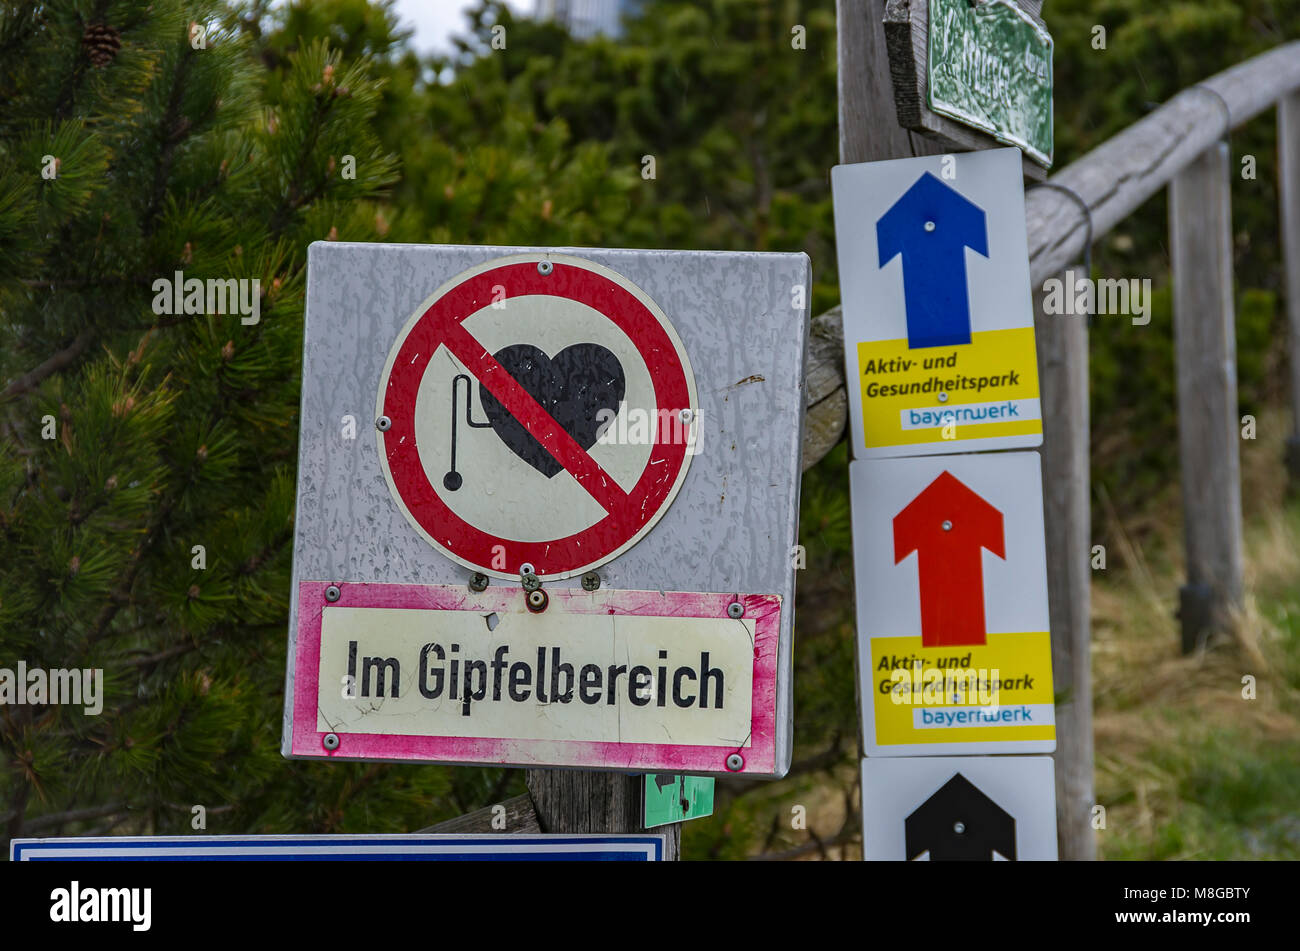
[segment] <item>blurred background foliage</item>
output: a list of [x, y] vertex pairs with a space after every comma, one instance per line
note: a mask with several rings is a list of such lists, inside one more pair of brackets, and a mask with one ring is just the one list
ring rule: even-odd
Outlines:
[[[90, 0], [66, 4], [0, 2], [0, 331], [5, 337], [0, 377], [12, 381], [95, 328], [93, 343], [35, 386], [7, 398], [1, 522], [7, 559], [0, 613], [2, 655], [109, 666], [112, 689], [104, 718], [87, 728], [58, 713], [28, 721], [6, 714], [0, 810], [10, 834], [189, 830], [191, 802], [209, 803], [209, 832], [412, 831], [522, 791], [522, 773], [505, 770], [282, 762], [279, 749], [305, 246], [315, 240], [806, 251], [814, 261], [813, 313], [838, 303], [829, 169], [837, 163], [835, 0], [647, 0], [619, 38], [584, 38], [480, 0], [449, 54], [417, 56], [387, 0], [191, 3]], [[795, 771], [781, 784], [718, 782], [718, 814], [685, 827], [686, 857], [738, 858], [759, 853], [830, 853], [853, 839], [857, 736], [846, 454], [843, 444], [804, 477], [795, 666]], [[1048, 0], [1045, 15], [1055, 40], [1057, 168], [1068, 164], [1189, 84], [1300, 34], [1300, 0]], [[1094, 537], [1114, 548], [1116, 524], [1139, 540], [1166, 527], [1177, 478], [1166, 210], [1162, 193], [1095, 247], [1095, 276], [1151, 278], [1157, 289], [1150, 325], [1097, 316], [1092, 339], [1093, 482], [1104, 493]], [[1253, 155], [1257, 175], [1233, 183], [1242, 413], [1278, 404], [1283, 384], [1274, 122], [1266, 114], [1231, 136], [1234, 163]], [[159, 323], [139, 278], [185, 267], [187, 275], [260, 276], [273, 293], [259, 327], [230, 331], [219, 319]], [[87, 23], [114, 25], [123, 45], [111, 67], [89, 71], [80, 57]], [[197, 17], [219, 24], [210, 57], [183, 73], [186, 24]], [[195, 536], [221, 554], [197, 595], [185, 552]], [[34, 156], [64, 154], [68, 171], [56, 183], [31, 182]], [[62, 420], [70, 436], [52, 448], [36, 435], [46, 413]], [[342, 180], [333, 163], [344, 153], [358, 156], [357, 180]], [[794, 805], [808, 808], [810, 833], [790, 828]], [[791, 44], [793, 26], [806, 27], [805, 49]], [[505, 49], [492, 48], [496, 25], [504, 26]]]

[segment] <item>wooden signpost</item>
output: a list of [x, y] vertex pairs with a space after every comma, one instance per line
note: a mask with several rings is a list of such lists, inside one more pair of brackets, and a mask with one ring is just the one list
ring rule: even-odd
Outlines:
[[[1037, 388], [1033, 325], [1019, 178], [1041, 179], [1051, 160], [1051, 42], [1038, 17], [1042, 3], [891, 0], [878, 4], [840, 0], [841, 160], [835, 175], [850, 443], [857, 460], [1039, 445], [1048, 426]], [[986, 468], [1016, 461], [1005, 454], [898, 459], [903, 468], [939, 467], [919, 474], [920, 499], [936, 495], [916, 526], [906, 474], [874, 461], [852, 462], [862, 701], [864, 710], [863, 858], [1056, 858], [1053, 764], [1044, 756], [1022, 760], [1038, 774], [1028, 801], [990, 794], [1011, 759], [936, 758], [936, 754], [1004, 751], [1005, 742], [1024, 742], [1026, 752], [1050, 752], [1055, 746], [1040, 488], [1021, 489], [997, 509], [948, 471], [963, 464], [977, 483]], [[990, 358], [1018, 365], [1010, 379], [1031, 389], [1001, 393], [1006, 421], [962, 392], [969, 374], [952, 371], [955, 361], [986, 369], [978, 356], [982, 340]], [[1003, 618], [988, 607], [986, 585], [1012, 560], [1037, 577], [1037, 609], [1030, 618]], [[953, 669], [943, 670], [943, 687], [926, 687], [924, 667], [974, 666], [978, 655], [1000, 669], [969, 673], [970, 684], [1003, 684], [1007, 668], [1024, 667], [1017, 700], [953, 688]], [[993, 174], [971, 156], [920, 157], [940, 151], [982, 151], [1007, 143], [1023, 149], [1019, 169]], [[889, 55], [894, 112], [907, 137], [890, 134], [877, 57], [883, 40]], [[899, 598], [871, 591], [874, 584], [897, 590], [893, 575], [911, 554], [919, 558], [917, 589], [903, 583]], [[907, 251], [926, 276], [909, 283], [904, 259], [900, 293], [890, 289], [885, 268]], [[897, 803], [890, 799], [902, 780], [874, 781], [888, 770], [917, 778], [917, 788]], [[1010, 551], [1005, 518], [1031, 516], [1035, 524], [1010, 534], [1032, 542]], [[929, 565], [931, 588], [942, 573], [942, 593], [927, 589], [925, 553], [913, 535], [947, 554]], [[970, 571], [958, 578], [954, 560], [959, 532], [970, 545]], [[979, 192], [981, 174], [1017, 194], [993, 200]], [[901, 664], [912, 672], [882, 671], [901, 663], [887, 645], [910, 643]], [[901, 378], [914, 366], [935, 368], [932, 381]], [[1024, 334], [1028, 344], [1014, 350], [994, 335]], [[1014, 263], [1014, 271], [981, 289], [980, 279]], [[1024, 454], [1025, 473], [1038, 483], [1038, 456]], [[996, 313], [1014, 326], [981, 326], [980, 315]], [[986, 222], [1010, 208], [1015, 220], [995, 229]], [[898, 215], [915, 217], [915, 234], [895, 228]], [[892, 207], [875, 207], [877, 194], [904, 196]], [[1022, 605], [1019, 595], [993, 595], [998, 606]], [[1029, 682], [1046, 689], [1041, 703], [1029, 701]], [[894, 546], [875, 558], [892, 521]], [[1009, 652], [984, 658], [998, 636]], [[963, 774], [979, 767], [991, 771], [981, 783]], [[955, 584], [971, 589], [962, 600], [952, 596]], [[1028, 840], [1021, 818], [1036, 815]], [[897, 169], [911, 193], [888, 178]], [[880, 392], [907, 405], [880, 404]], [[883, 495], [899, 479], [896, 498]]]

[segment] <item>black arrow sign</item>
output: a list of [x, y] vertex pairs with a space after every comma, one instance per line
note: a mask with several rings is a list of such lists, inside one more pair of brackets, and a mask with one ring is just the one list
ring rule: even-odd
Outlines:
[[1014, 818], [958, 772], [905, 820], [906, 856], [911, 861], [928, 850], [932, 861], [991, 861], [995, 851], [1009, 860], [1016, 860], [1016, 834]]

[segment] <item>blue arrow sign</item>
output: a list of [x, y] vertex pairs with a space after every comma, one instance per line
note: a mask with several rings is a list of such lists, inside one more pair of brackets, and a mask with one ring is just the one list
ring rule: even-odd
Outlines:
[[928, 171], [913, 184], [876, 223], [880, 268], [901, 254], [909, 349], [971, 343], [971, 329], [965, 257], [967, 247], [988, 258], [986, 215], [982, 209]]

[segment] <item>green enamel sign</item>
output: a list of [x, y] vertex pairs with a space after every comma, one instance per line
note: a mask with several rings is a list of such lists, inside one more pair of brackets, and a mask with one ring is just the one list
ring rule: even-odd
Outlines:
[[648, 829], [658, 826], [711, 815], [714, 808], [714, 788], [715, 782], [713, 778], [675, 774], [646, 774], [644, 778], [644, 827]]
[[967, 0], [929, 0], [928, 101], [931, 110], [983, 131], [1003, 142], [1018, 146], [1042, 166], [1051, 167], [1053, 154], [1052, 41], [1050, 34], [1009, 0], [984, 0], [972, 6]]

